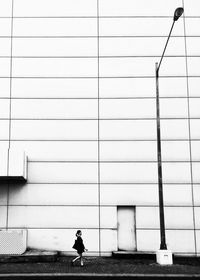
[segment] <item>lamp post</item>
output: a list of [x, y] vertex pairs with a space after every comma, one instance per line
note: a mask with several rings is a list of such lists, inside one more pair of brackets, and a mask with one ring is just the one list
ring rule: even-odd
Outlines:
[[167, 40], [164, 49], [159, 63], [156, 63], [156, 103], [157, 131], [157, 151], [158, 171], [158, 178], [159, 198], [159, 205], [160, 225], [160, 235], [161, 241], [160, 246], [160, 250], [167, 250], [166, 240], [165, 235], [165, 227], [164, 212], [163, 195], [162, 174], [162, 166], [161, 147], [161, 143], [160, 122], [160, 116], [159, 95], [159, 72], [162, 60], [164, 56], [167, 45], [173, 29], [175, 23], [183, 13], [184, 11], [182, 7], [180, 7], [175, 10], [174, 14], [173, 21]]

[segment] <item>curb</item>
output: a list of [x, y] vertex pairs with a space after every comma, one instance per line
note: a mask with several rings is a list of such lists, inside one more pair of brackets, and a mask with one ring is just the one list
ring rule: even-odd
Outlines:
[[187, 274], [189, 275], [183, 274], [112, 274], [108, 273], [104, 274], [90, 273], [14, 273], [12, 274], [0, 274], [0, 279], [13, 279], [11, 278], [20, 279], [78, 279], [76, 280], [83, 279], [110, 279], [112, 278], [120, 280], [123, 279], [129, 280], [130, 279], [171, 279], [169, 280], [178, 279], [200, 279], [200, 274]]
[[27, 263], [44, 262], [54, 262], [57, 260], [58, 254], [57, 252], [30, 252], [28, 251], [21, 255], [0, 255], [0, 263]]

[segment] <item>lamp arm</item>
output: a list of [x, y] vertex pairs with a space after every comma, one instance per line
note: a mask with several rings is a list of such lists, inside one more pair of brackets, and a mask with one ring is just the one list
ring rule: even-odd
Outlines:
[[163, 52], [159, 63], [157, 68], [157, 72], [159, 72], [160, 66], [165, 53], [166, 48], [168, 44], [168, 42], [172, 32], [172, 30], [174, 26], [175, 21], [173, 19], [173, 24], [172, 25], [167, 39]]

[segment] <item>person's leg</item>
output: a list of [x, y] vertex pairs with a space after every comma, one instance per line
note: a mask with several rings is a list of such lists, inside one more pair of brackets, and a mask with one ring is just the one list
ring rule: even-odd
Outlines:
[[83, 258], [81, 253], [80, 255], [80, 261], [82, 267], [83, 265]]
[[79, 259], [80, 258], [80, 254], [78, 257], [74, 258], [71, 262], [72, 266], [75, 262], [75, 261]]

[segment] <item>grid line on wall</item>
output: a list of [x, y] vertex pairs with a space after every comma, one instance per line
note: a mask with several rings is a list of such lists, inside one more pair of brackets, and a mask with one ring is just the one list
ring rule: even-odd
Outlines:
[[100, 155], [100, 114], [100, 78], [99, 80], [100, 74], [100, 57], [99, 34], [99, 0], [97, 0], [96, 4], [97, 4], [97, 45], [97, 71], [98, 77], [97, 81], [98, 101], [98, 201], [99, 209], [98, 207], [99, 223], [99, 256], [101, 256], [101, 210], [101, 174]]
[[[54, 35], [34, 35], [30, 36], [26, 35], [13, 35], [12, 39], [13, 38], [26, 39], [36, 38], [37, 39], [42, 38], [46, 39], [53, 38], [57, 39], [62, 38], [97, 38], [97, 36], [93, 35], [62, 35], [58, 36]], [[100, 35], [99, 38], [167, 38], [167, 36], [163, 35]], [[175, 38], [184, 38], [184, 36], [180, 35], [173, 35], [170, 37]], [[186, 37], [191, 38], [198, 38], [200, 35], [189, 35]], [[10, 36], [6, 35], [0, 35], [0, 38], [11, 38]]]
[[[9, 151], [11, 143], [11, 123], [12, 119], [11, 118], [12, 100], [12, 74], [13, 60], [12, 56], [13, 52], [13, 24], [14, 6], [14, 0], [12, 0], [11, 5], [12, 3], [11, 12], [12, 13], [11, 20], [11, 29], [10, 54], [10, 82], [9, 87], [10, 85], [9, 100], [9, 118], [8, 139], [8, 150], [7, 169], [7, 177], [9, 174], [9, 162], [10, 160], [9, 155], [10, 155]], [[8, 229], [9, 223], [8, 225], [9, 217], [9, 204], [10, 188], [10, 184], [8, 181], [7, 186], [7, 198], [6, 217], [6, 230]]]
[[[189, 77], [187, 52], [187, 40], [186, 27], [185, 16], [183, 15], [184, 33], [184, 37], [185, 53], [186, 57], [185, 58], [186, 72], [187, 76], [186, 80], [187, 84], [187, 94], [188, 98], [187, 102], [188, 112], [188, 121], [189, 137], [189, 141], [190, 159], [190, 165], [191, 183], [191, 190], [193, 210], [193, 218], [194, 236], [194, 241], [195, 253], [197, 256], [197, 244], [196, 227], [195, 209], [194, 207], [194, 197], [193, 180], [194, 182], [193, 175], [193, 168], [192, 159], [192, 155], [191, 130], [191, 125], [190, 118], [191, 120], [190, 111], [190, 103], [189, 94], [190, 96], [189, 87], [189, 82], [188, 77]], [[182, 4], [184, 8], [184, 0], [182, 0]]]
[[[169, 18], [173, 19], [173, 17], [171, 16], [166, 16], [158, 15], [160, 16], [150, 15], [114, 15], [109, 15], [105, 16], [99, 15], [99, 18], [135, 18]], [[14, 19], [29, 19], [29, 18], [33, 19], [37, 19], [39, 18], [44, 19], [49, 18], [53, 19], [60, 18], [91, 18], [96, 19], [96, 16], [65, 16], [59, 15], [61, 16], [13, 16]], [[0, 19], [9, 19], [13, 17], [5, 16], [0, 16]], [[200, 16], [185, 16], [185, 18], [200, 18]]]

